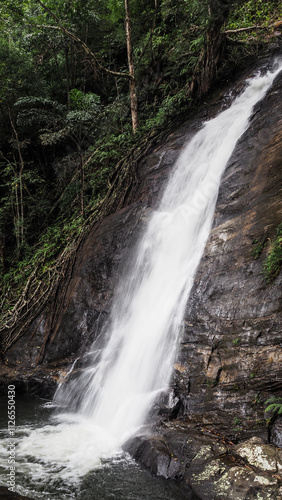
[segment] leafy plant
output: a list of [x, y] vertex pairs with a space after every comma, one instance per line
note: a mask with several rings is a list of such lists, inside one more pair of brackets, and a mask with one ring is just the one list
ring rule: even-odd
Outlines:
[[240, 418], [238, 417], [234, 417], [233, 420], [233, 428], [235, 432], [238, 432], [242, 430], [242, 422]]
[[263, 249], [265, 246], [266, 240], [262, 242], [257, 242], [259, 241], [255, 239], [253, 242], [253, 245], [255, 245], [251, 252], [252, 257], [256, 260], [258, 260], [263, 251]]
[[83, 221], [81, 216], [74, 216], [71, 220], [59, 222], [54, 225], [49, 227], [46, 232], [42, 235], [38, 244], [31, 249], [27, 247], [25, 253], [25, 257], [17, 262], [4, 274], [0, 275], [0, 280], [1, 290], [0, 301], [2, 313], [13, 308], [18, 296], [22, 291], [32, 273], [37, 270], [38, 277], [46, 275], [48, 276], [49, 272], [56, 263], [56, 258], [63, 250], [67, 251], [68, 248], [83, 229]]
[[146, 127], [150, 128], [155, 127], [164, 126], [171, 118], [175, 117], [176, 114], [180, 114], [187, 106], [187, 102], [188, 100], [185, 94], [185, 90], [182, 90], [175, 94], [171, 96], [167, 96], [164, 100], [157, 113], [155, 117], [147, 120]]
[[239, 346], [240, 342], [240, 340], [241, 339], [237, 338], [233, 340], [232, 343], [234, 346]]
[[280, 415], [282, 414], [282, 397], [275, 396], [271, 396], [267, 401], [266, 399], [265, 405], [268, 405], [265, 410], [267, 412], [272, 412], [274, 416], [275, 414]]
[[276, 0], [249, 0], [240, 5], [235, 5], [232, 11], [227, 25], [227, 29], [236, 29], [246, 27], [253, 25], [269, 25], [270, 22], [281, 15], [281, 3]]
[[88, 93], [86, 94], [82, 92], [82, 91], [75, 88], [69, 92], [70, 103], [72, 108], [76, 110], [91, 110], [100, 104], [100, 96], [96, 94], [92, 93]]
[[282, 223], [277, 227], [276, 232], [277, 236], [271, 242], [271, 249], [268, 253], [266, 258], [264, 262], [264, 269], [263, 267], [265, 277], [268, 282], [273, 281], [279, 273], [282, 265]]

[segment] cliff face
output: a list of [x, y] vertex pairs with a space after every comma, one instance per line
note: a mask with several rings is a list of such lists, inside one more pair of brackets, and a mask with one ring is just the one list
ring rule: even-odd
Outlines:
[[[282, 309], [282, 273], [271, 284], [267, 284], [262, 272], [264, 259], [270, 248], [269, 238], [273, 237], [282, 217], [282, 105], [281, 101], [282, 75], [280, 75], [266, 97], [254, 110], [250, 126], [239, 142], [222, 179], [213, 225], [186, 309], [183, 335], [175, 367], [171, 390], [172, 398], [160, 405], [161, 420], [152, 436], [137, 436], [125, 444], [125, 449], [155, 474], [168, 478], [181, 479], [184, 490], [188, 484], [199, 499], [206, 500], [229, 500], [282, 499], [282, 430], [281, 417], [269, 418], [264, 403], [272, 393], [281, 395], [282, 383], [282, 347], [281, 343]], [[259, 243], [263, 249], [261, 256], [256, 250]]]
[[[266, 432], [262, 402], [269, 394], [282, 390], [281, 308], [281, 295], [282, 274], [271, 284], [267, 284], [262, 272], [263, 261], [269, 248], [269, 238], [275, 236], [275, 229], [282, 220], [282, 117], [281, 89], [282, 77], [280, 76], [264, 100], [258, 104], [253, 114], [250, 127], [239, 142], [222, 179], [213, 226], [201, 263], [198, 269], [194, 285], [186, 311], [184, 332], [175, 373], [175, 390], [181, 402], [181, 412], [191, 421], [216, 426], [228, 433], [235, 434], [244, 430], [252, 433], [256, 430]], [[257, 260], [252, 256], [252, 251], [260, 242], [265, 248]]]
[[[281, 274], [271, 285], [267, 284], [262, 274], [262, 263], [269, 246], [269, 238], [274, 236], [276, 228], [282, 219], [281, 181], [282, 177], [282, 108], [281, 97], [282, 77], [280, 76], [262, 102], [255, 108], [249, 128], [239, 142], [222, 179], [213, 226], [186, 310], [184, 325], [185, 329], [177, 361], [175, 365], [174, 390], [179, 399], [178, 412], [199, 422], [223, 425], [227, 417], [230, 430], [229, 413], [234, 414], [234, 404], [239, 418], [243, 417], [245, 424], [250, 417], [249, 429], [253, 426], [254, 407], [250, 403], [258, 398], [258, 392], [275, 392], [281, 389], [282, 376], [281, 367]], [[47, 367], [62, 360], [71, 359], [82, 353], [98, 334], [109, 315], [114, 290], [121, 274], [127, 270], [133, 248], [151, 211], [157, 204], [171, 168], [183, 145], [200, 126], [202, 120], [212, 117], [220, 108], [225, 99], [221, 99], [221, 105], [212, 100], [207, 108], [168, 137], [166, 142], [146, 157], [138, 166], [138, 189], [131, 193], [126, 207], [110, 216], [94, 227], [82, 245], [75, 263], [60, 317], [50, 333], [48, 305], [26, 333], [7, 353], [8, 367], [20, 365], [24, 367], [40, 365]], [[254, 242], [263, 243], [264, 249], [258, 260], [253, 257]]]
[[[230, 160], [222, 180], [212, 230], [195, 281], [185, 314], [184, 331], [171, 385], [173, 405], [159, 404], [159, 413], [169, 418], [168, 430], [161, 432], [166, 438], [162, 457], [171, 457], [169, 445], [176, 454], [184, 456], [184, 464], [199, 452], [198, 441], [191, 438], [191, 426], [199, 425], [208, 432], [222, 434], [234, 440], [255, 435], [267, 442], [269, 430], [265, 423], [264, 402], [271, 393], [279, 393], [282, 389], [281, 309], [282, 273], [271, 284], [267, 284], [262, 273], [263, 262], [276, 228], [282, 220], [282, 103], [281, 99], [282, 79], [281, 73], [264, 100], [255, 107], [249, 128], [241, 138]], [[129, 194], [126, 207], [106, 218], [94, 227], [82, 245], [75, 263], [60, 317], [51, 332], [48, 323], [49, 312], [48, 305], [30, 328], [7, 353], [7, 365], [1, 367], [0, 374], [2, 385], [8, 380], [35, 394], [52, 394], [59, 374], [64, 374], [64, 366], [83, 353], [100, 332], [108, 318], [114, 291], [120, 275], [127, 270], [134, 246], [151, 211], [157, 204], [172, 166], [182, 146], [200, 125], [203, 119], [211, 118], [225, 102], [221, 95], [220, 106], [217, 98], [209, 102], [209, 106], [167, 138], [166, 143], [154, 150], [138, 166], [138, 188]], [[272, 442], [281, 445], [281, 422], [275, 421], [270, 429]], [[128, 449], [146, 464], [144, 443], [138, 447], [136, 443]], [[186, 476], [172, 463], [169, 473], [156, 472], [169, 477]], [[258, 242], [264, 244], [262, 253], [257, 260], [251, 254]], [[187, 443], [187, 429], [190, 429], [190, 459], [183, 443]], [[214, 453], [214, 446], [207, 437], [206, 446]], [[205, 496], [201, 490], [199, 498], [209, 498], [210, 492]], [[224, 450], [218, 445], [218, 453], [225, 454]]]

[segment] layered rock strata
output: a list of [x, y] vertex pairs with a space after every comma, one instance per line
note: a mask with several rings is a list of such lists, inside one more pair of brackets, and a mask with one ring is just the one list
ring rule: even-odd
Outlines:
[[[266, 498], [281, 499], [281, 453], [275, 445], [281, 446], [281, 422], [265, 412], [265, 400], [272, 394], [282, 395], [281, 293], [282, 273], [269, 285], [263, 276], [263, 263], [278, 225], [282, 222], [282, 76], [280, 74], [264, 100], [254, 110], [249, 128], [241, 138], [223, 176], [212, 230], [200, 265], [186, 310], [180, 347], [172, 381], [170, 402], [160, 401], [156, 408], [163, 423], [156, 429], [156, 434], [148, 438], [141, 437], [127, 445], [127, 449], [156, 474], [179, 479], [191, 485], [199, 499], [251, 499]], [[114, 291], [121, 273], [126, 272], [135, 244], [151, 212], [156, 206], [174, 162], [184, 144], [200, 126], [203, 119], [211, 118], [225, 102], [222, 98], [220, 106], [213, 101], [194, 118], [189, 120], [138, 165], [138, 188], [127, 197], [127, 206], [106, 218], [94, 227], [80, 249], [64, 301], [61, 314], [52, 332], [48, 332], [48, 305], [28, 330], [9, 351], [0, 372], [2, 388], [8, 382], [14, 382], [21, 391], [50, 396], [59, 380], [67, 377], [70, 363], [84, 354], [93, 340], [99, 336], [109, 316]], [[241, 439], [248, 439], [244, 444], [238, 444]], [[254, 252], [258, 244], [262, 252]]]

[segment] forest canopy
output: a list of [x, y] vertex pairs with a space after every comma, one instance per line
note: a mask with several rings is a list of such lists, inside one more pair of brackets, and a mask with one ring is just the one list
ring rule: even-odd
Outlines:
[[136, 0], [2, 0], [0, 7], [0, 194], [0, 261], [2, 297], [1, 303], [5, 319], [12, 311], [36, 267], [38, 281], [48, 268], [53, 269], [57, 258], [84, 229], [88, 219], [106, 194], [115, 166], [142, 137], [166, 126], [174, 119], [183, 120], [194, 101], [210, 89], [214, 82], [229, 79], [234, 70], [244, 66], [248, 58], [256, 56], [266, 43], [280, 36], [282, 8], [279, 0]]

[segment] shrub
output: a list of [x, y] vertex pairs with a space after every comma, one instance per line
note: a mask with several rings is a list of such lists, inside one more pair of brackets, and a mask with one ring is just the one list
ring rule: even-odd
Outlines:
[[282, 222], [277, 228], [276, 232], [277, 236], [271, 242], [271, 249], [268, 253], [266, 258], [264, 262], [264, 274], [267, 281], [270, 282], [274, 280], [279, 273], [282, 265]]
[[268, 412], [272, 412], [274, 416], [275, 414], [280, 415], [282, 414], [282, 397], [272, 396], [264, 403], [269, 406], [267, 406], [265, 411]]

